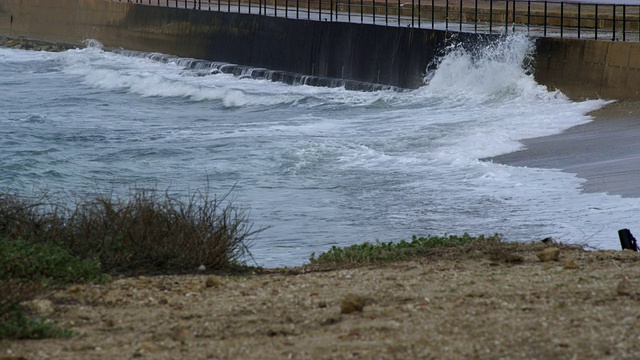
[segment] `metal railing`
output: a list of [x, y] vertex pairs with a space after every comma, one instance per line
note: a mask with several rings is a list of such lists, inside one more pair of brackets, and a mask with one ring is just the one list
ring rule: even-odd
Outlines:
[[531, 36], [583, 38], [618, 41], [640, 41], [640, 0], [618, 0], [606, 2], [591, 0], [542, 1], [537, 0], [334, 0], [109, 0], [114, 1], [206, 11], [228, 12], [308, 20], [357, 23], [434, 29], [475, 33], [496, 33], [525, 32]]

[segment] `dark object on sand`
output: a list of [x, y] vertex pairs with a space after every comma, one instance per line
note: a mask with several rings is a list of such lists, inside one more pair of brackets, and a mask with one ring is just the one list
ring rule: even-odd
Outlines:
[[638, 247], [637, 242], [635, 238], [628, 229], [622, 229], [618, 231], [619, 236], [621, 245], [623, 250], [628, 249], [634, 251], [638, 251]]

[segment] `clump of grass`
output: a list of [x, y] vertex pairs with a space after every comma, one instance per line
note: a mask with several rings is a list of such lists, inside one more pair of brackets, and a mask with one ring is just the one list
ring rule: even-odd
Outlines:
[[94, 282], [104, 281], [105, 277], [102, 273], [98, 259], [81, 259], [72, 255], [66, 250], [54, 244], [44, 243], [34, 243], [19, 239], [12, 240], [8, 239], [0, 239], [0, 280], [15, 280], [25, 282], [40, 282], [45, 285], [62, 285], [71, 283]]
[[73, 331], [58, 327], [55, 323], [39, 317], [32, 317], [25, 315], [18, 305], [16, 305], [7, 311], [0, 313], [0, 339], [36, 339], [69, 337], [73, 335]]
[[52, 244], [33, 243], [18, 239], [0, 239], [0, 338], [29, 339], [37, 339], [53, 337], [64, 337], [72, 335], [69, 331], [58, 327], [53, 323], [42, 318], [29, 316], [24, 311], [21, 303], [35, 298], [46, 291], [48, 287], [80, 282], [101, 282], [107, 280], [107, 276], [101, 273], [99, 263], [95, 260], [85, 260], [72, 256], [64, 249]]
[[132, 193], [124, 200], [105, 195], [79, 201], [71, 208], [52, 202], [44, 196], [36, 199], [7, 194], [0, 194], [0, 237], [12, 239], [19, 238], [29, 242], [54, 244], [67, 250], [71, 255], [89, 260], [98, 259], [103, 271], [143, 273], [154, 272], [188, 272], [204, 265], [207, 269], [223, 269], [236, 266], [250, 256], [249, 248], [254, 236], [264, 229], [253, 230], [245, 212], [235, 207], [231, 201], [226, 201], [228, 194], [220, 198], [211, 198], [205, 193], [197, 193], [184, 201], [165, 192], [161, 194], [152, 190], [139, 190]]
[[475, 237], [466, 233], [461, 236], [452, 235], [419, 237], [413, 236], [411, 241], [389, 242], [378, 242], [374, 243], [366, 242], [362, 244], [358, 244], [343, 248], [340, 248], [335, 246], [326, 252], [322, 253], [316, 257], [315, 254], [311, 254], [310, 261], [312, 265], [324, 264], [332, 264], [344, 266], [373, 263], [378, 262], [387, 262], [400, 261], [430, 254], [438, 249], [447, 248], [467, 248], [479, 245], [483, 246], [497, 244], [501, 242], [501, 236], [495, 235], [486, 237], [482, 235]]

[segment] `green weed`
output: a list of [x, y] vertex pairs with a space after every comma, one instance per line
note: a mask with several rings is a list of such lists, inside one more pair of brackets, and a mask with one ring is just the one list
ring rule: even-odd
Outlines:
[[379, 242], [373, 243], [367, 242], [343, 248], [334, 246], [329, 250], [317, 256], [313, 253], [310, 259], [311, 264], [342, 264], [342, 265], [400, 261], [428, 254], [439, 248], [448, 248], [463, 247], [475, 244], [498, 243], [501, 241], [500, 236], [496, 235], [488, 237], [482, 235], [475, 237], [466, 233], [461, 236], [452, 235], [419, 237], [413, 236], [411, 241], [402, 240], [399, 242]]

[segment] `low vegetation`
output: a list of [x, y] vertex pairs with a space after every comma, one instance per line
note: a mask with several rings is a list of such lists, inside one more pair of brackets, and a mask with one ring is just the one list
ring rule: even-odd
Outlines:
[[195, 272], [199, 269], [218, 270], [236, 270], [245, 268], [244, 262], [251, 257], [249, 248], [253, 239], [262, 229], [254, 230], [245, 212], [237, 208], [225, 197], [211, 198], [205, 193], [196, 193], [185, 201], [169, 194], [148, 190], [132, 192], [124, 201], [109, 195], [78, 201], [71, 208], [46, 196], [28, 197], [0, 193], [0, 338], [36, 338], [70, 336], [69, 332], [42, 318], [30, 316], [21, 304], [38, 297], [51, 288], [74, 283], [101, 282], [108, 281], [110, 273], [138, 274]]
[[30, 243], [53, 244], [65, 249], [73, 256], [92, 261], [96, 258], [104, 272], [144, 273], [155, 272], [189, 272], [203, 266], [209, 269], [223, 269], [241, 263], [250, 257], [249, 247], [254, 236], [263, 229], [254, 230], [245, 213], [226, 201], [228, 196], [210, 199], [207, 194], [197, 193], [185, 201], [167, 193], [160, 194], [156, 191], [142, 190], [132, 193], [125, 201], [109, 195], [80, 201], [72, 208], [52, 202], [45, 196], [35, 199], [0, 193], [0, 238], [19, 239]]
[[389, 242], [379, 242], [373, 243], [367, 242], [342, 248], [334, 246], [329, 250], [317, 256], [313, 253], [310, 259], [311, 265], [332, 264], [339, 266], [345, 266], [383, 262], [401, 261], [420, 256], [431, 254], [442, 249], [453, 248], [462, 252], [466, 252], [473, 248], [494, 246], [502, 243], [501, 236], [495, 235], [486, 237], [482, 235], [475, 237], [466, 233], [461, 236], [452, 235], [419, 237], [413, 236], [411, 241]]

